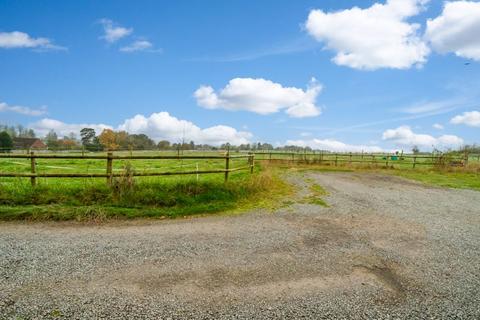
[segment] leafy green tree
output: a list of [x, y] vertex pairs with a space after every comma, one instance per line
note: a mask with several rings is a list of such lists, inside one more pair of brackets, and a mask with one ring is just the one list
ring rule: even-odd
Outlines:
[[101, 144], [99, 139], [96, 135], [96, 133], [94, 129], [90, 128], [84, 128], [80, 130], [81, 141], [84, 148], [90, 151], [101, 151], [103, 150], [103, 146]]
[[158, 149], [162, 150], [166, 150], [170, 149], [171, 145], [170, 147], [170, 142], [166, 140], [162, 140], [160, 141], [159, 141], [157, 145]]
[[3, 132], [0, 132], [0, 152], [10, 152], [13, 147], [13, 143], [12, 139], [9, 134], [5, 131], [1, 131]]
[[47, 145], [49, 149], [57, 149], [59, 146], [58, 137], [55, 131], [54, 130], [50, 130], [48, 134], [46, 135], [45, 139], [46, 145]]
[[92, 144], [96, 134], [95, 130], [91, 128], [84, 128], [80, 130], [82, 145], [87, 146], [90, 144]]
[[128, 145], [132, 147], [133, 149], [138, 150], [142, 150], [153, 149], [155, 146], [155, 142], [146, 135], [144, 134], [131, 134], [133, 135], [128, 135]]

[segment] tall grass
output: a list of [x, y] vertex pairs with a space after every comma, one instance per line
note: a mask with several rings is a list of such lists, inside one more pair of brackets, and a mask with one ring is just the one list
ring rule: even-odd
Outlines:
[[251, 207], [273, 205], [277, 196], [285, 193], [288, 187], [271, 169], [258, 170], [252, 175], [244, 172], [233, 174], [227, 184], [220, 175], [205, 177], [197, 181], [195, 177], [159, 178], [132, 178], [130, 168], [125, 168], [122, 176], [113, 180], [112, 186], [107, 186], [104, 179], [58, 179], [40, 182], [36, 187], [32, 187], [26, 179], [22, 180], [18, 179], [0, 185], [0, 219], [7, 220], [15, 219], [92, 220], [111, 218], [155, 217], [173, 217], [216, 212]]

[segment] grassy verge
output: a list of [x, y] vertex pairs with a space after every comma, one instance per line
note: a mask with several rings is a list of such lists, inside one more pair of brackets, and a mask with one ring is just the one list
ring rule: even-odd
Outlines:
[[395, 175], [409, 179], [415, 180], [430, 185], [434, 185], [444, 187], [466, 189], [480, 190], [480, 173], [464, 172], [459, 170], [455, 171], [441, 171], [432, 169], [430, 170], [390, 170], [386, 171]]
[[219, 176], [205, 177], [198, 181], [193, 178], [163, 179], [139, 179], [135, 180], [127, 178], [116, 181], [112, 187], [107, 187], [104, 181], [75, 181], [59, 180], [50, 183], [44, 182], [33, 188], [24, 179], [0, 185], [0, 220], [99, 220], [125, 218], [172, 218], [182, 216], [241, 210], [258, 207], [275, 207], [281, 197], [291, 191], [290, 187], [280, 178], [277, 169], [257, 169], [256, 174], [241, 173], [233, 174], [228, 183], [223, 183], [223, 177]]
[[468, 166], [467, 168], [443, 168], [438, 169], [432, 168], [418, 168], [414, 169], [410, 168], [388, 168], [380, 166], [364, 165], [353, 165], [343, 164], [339, 166], [301, 165], [291, 168], [291, 170], [298, 171], [338, 172], [368, 172], [394, 175], [413, 180], [429, 185], [452, 188], [465, 189], [480, 190], [480, 168], [477, 164]]

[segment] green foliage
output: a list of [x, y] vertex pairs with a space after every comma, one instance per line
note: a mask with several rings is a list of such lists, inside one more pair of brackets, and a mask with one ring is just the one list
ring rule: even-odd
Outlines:
[[0, 131], [0, 152], [10, 152], [13, 147], [13, 141], [11, 137], [6, 131], [2, 131], [1, 133]]

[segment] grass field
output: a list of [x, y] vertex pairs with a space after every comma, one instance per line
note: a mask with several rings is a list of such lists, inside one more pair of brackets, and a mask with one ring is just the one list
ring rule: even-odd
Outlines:
[[[37, 186], [33, 189], [28, 178], [0, 178], [0, 219], [5, 220], [17, 219], [48, 220], [101, 220], [110, 218], [163, 217], [173, 217], [229, 211], [257, 207], [274, 207], [281, 203], [280, 198], [293, 192], [290, 186], [281, 179], [281, 174], [293, 166], [297, 170], [344, 171], [362, 170], [392, 174], [419, 181], [428, 184], [446, 187], [480, 190], [479, 166], [472, 161], [468, 168], [452, 168], [448, 170], [436, 170], [429, 166], [422, 166], [412, 169], [410, 163], [399, 160], [387, 169], [383, 162], [373, 164], [353, 162], [339, 162], [337, 166], [325, 156], [321, 165], [312, 158], [309, 164], [278, 163], [261, 161], [262, 165], [257, 165], [253, 175], [247, 171], [231, 172], [229, 182], [224, 184], [224, 175], [220, 173], [216, 174], [149, 177], [130, 177], [126, 171], [126, 167], [137, 172], [174, 172], [217, 169], [225, 169], [225, 159], [151, 160], [114, 160], [113, 165], [113, 172], [126, 174], [113, 180], [113, 186], [107, 186], [105, 178], [37, 178]], [[37, 173], [106, 173], [106, 159], [37, 159]], [[0, 158], [0, 172], [30, 172], [30, 159], [10, 159]], [[243, 158], [238, 159], [232, 158], [230, 168], [246, 166], [247, 159]], [[185, 152], [184, 155], [223, 155], [219, 152]], [[311, 190], [319, 200], [325, 191], [319, 185], [317, 190]], [[153, 155], [159, 152], [135, 152], [134, 154]], [[176, 152], [162, 152], [161, 155], [176, 155]], [[270, 155], [257, 155], [256, 159], [262, 159]], [[129, 155], [129, 152], [117, 152], [116, 155]]]
[[[32, 189], [29, 178], [0, 178], [0, 219], [52, 219], [57, 220], [150, 217], [174, 217], [232, 210], [249, 207], [273, 205], [276, 196], [287, 191], [287, 187], [273, 171], [256, 169], [254, 174], [250, 174], [249, 170], [230, 173], [229, 183], [224, 183], [224, 174], [186, 175], [151, 177], [130, 177], [126, 170], [138, 172], [175, 172], [218, 169], [225, 169], [225, 159], [151, 160], [114, 160], [113, 165], [113, 172], [126, 174], [114, 179], [112, 186], [107, 186], [105, 178], [37, 178], [37, 186]], [[106, 173], [106, 160], [88, 159], [36, 159], [38, 173]], [[13, 172], [26, 173], [30, 172], [30, 159], [0, 159], [1, 172]], [[247, 165], [247, 158], [231, 158], [230, 169]], [[223, 155], [220, 153], [202, 153], [196, 152], [189, 155]], [[147, 155], [160, 154], [152, 152], [144, 152], [135, 154]], [[128, 152], [119, 152], [114, 155], [129, 155]], [[162, 155], [176, 155], [176, 153], [162, 153]]]

